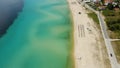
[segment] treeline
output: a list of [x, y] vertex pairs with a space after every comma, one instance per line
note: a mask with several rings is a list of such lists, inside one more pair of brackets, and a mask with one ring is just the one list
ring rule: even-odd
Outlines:
[[[103, 13], [104, 16], [106, 17], [105, 20], [109, 30], [110, 30], [114, 32], [119, 34], [120, 35], [120, 10], [116, 11], [112, 10], [104, 10]], [[118, 37], [120, 38], [120, 36]]]

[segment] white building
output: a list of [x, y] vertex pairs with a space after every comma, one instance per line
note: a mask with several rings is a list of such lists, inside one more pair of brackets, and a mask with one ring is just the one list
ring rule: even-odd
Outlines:
[[91, 0], [91, 2], [100, 2], [102, 0]]
[[91, 2], [91, 0], [83, 0], [83, 2]]
[[76, 0], [79, 2], [90, 2], [92, 0]]
[[77, 0], [80, 2], [98, 2], [102, 0], [100, 0]]

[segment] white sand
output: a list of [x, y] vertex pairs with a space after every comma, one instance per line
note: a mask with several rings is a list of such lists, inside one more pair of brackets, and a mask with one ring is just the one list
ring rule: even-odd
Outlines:
[[[77, 3], [77, 0], [68, 0], [71, 11], [73, 16], [74, 28], [74, 46], [75, 50], [74, 48], [75, 62], [75, 68], [104, 68], [104, 65], [102, 57], [101, 48], [100, 46], [102, 46], [99, 41], [100, 34], [98, 30], [99, 29], [94, 28], [96, 27], [94, 23], [87, 15], [87, 14], [85, 10], [82, 6]], [[80, 12], [81, 12], [81, 14], [77, 14]]]

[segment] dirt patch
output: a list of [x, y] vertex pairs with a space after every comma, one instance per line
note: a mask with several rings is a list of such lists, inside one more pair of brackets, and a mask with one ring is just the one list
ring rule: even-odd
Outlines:
[[120, 65], [120, 41], [112, 41], [112, 46], [116, 56], [118, 62]]

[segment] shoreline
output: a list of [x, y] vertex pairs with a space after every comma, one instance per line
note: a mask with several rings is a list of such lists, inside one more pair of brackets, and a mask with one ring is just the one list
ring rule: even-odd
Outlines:
[[[70, 41], [72, 43], [70, 47], [71, 50], [70, 50], [70, 54], [68, 58], [69, 58], [69, 60], [72, 60], [70, 62], [68, 61], [68, 67], [67, 68], [75, 68], [75, 60], [74, 60], [74, 21], [73, 21], [73, 15], [71, 9], [70, 9], [70, 4], [68, 0], [66, 0], [67, 1], [68, 7], [70, 12], [70, 18], [71, 19], [70, 22], [71, 22], [71, 33], [70, 33]], [[70, 58], [69, 58], [70, 57]]]
[[[83, 7], [76, 2], [76, 0], [67, 0], [69, 4], [69, 6], [71, 13], [72, 20], [73, 30], [73, 35], [74, 33], [73, 38], [74, 39], [73, 42], [74, 45], [73, 49], [74, 47], [73, 52], [75, 52], [71, 55], [73, 55], [75, 68], [104, 68], [104, 62], [102, 58], [103, 58], [103, 52], [101, 51], [101, 47], [98, 47], [102, 45], [101, 43], [103, 42], [97, 41], [101, 39], [100, 38], [98, 30], [95, 29], [95, 25], [96, 26], [93, 21], [89, 18], [84, 7]], [[79, 13], [80, 11], [80, 15]]]

